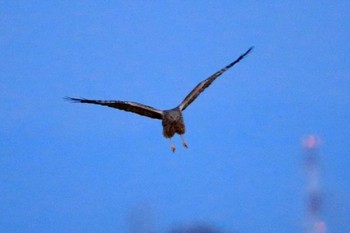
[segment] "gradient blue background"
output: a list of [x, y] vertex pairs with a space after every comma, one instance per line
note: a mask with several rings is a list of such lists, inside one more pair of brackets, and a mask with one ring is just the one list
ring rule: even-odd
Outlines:
[[[211, 223], [226, 232], [302, 232], [305, 221], [305, 182], [301, 141], [307, 134], [317, 134], [321, 139], [322, 186], [324, 195], [322, 219], [327, 222], [329, 233], [350, 233], [350, 1], [344, 1], [187, 1], [7, 1], [0, 4], [0, 232], [58, 232], [127, 232], [139, 221], [149, 222], [146, 227], [158, 232], [167, 232], [174, 226], [199, 222]], [[115, 99], [136, 101], [162, 109], [172, 108], [178, 104], [195, 85], [237, 57], [252, 45], [256, 48], [248, 57], [221, 77], [194, 102], [184, 113], [187, 129], [185, 137], [189, 145], [189, 150], [183, 149], [179, 137], [173, 138], [178, 150], [173, 155], [167, 140], [163, 138], [160, 121], [104, 107], [65, 102], [62, 97], [67, 96], [97, 99]]]

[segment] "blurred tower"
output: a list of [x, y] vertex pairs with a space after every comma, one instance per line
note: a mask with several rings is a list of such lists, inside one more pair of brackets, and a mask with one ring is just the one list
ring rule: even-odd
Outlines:
[[305, 156], [304, 160], [306, 171], [306, 207], [307, 205], [306, 233], [327, 233], [326, 224], [321, 218], [322, 202], [323, 201], [321, 188], [320, 181], [320, 174], [321, 170], [320, 167], [319, 148], [320, 142], [318, 138], [314, 135], [310, 135], [303, 140], [303, 145]]

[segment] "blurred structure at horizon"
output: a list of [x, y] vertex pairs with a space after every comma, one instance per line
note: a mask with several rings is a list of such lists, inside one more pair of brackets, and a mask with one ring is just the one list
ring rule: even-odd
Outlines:
[[162, 232], [177, 233], [225, 233], [217, 228], [215, 225], [208, 223], [203, 222], [186, 224], [178, 224], [170, 229], [170, 231], [166, 230], [160, 231], [162, 230], [157, 230], [157, 217], [154, 210], [153, 206], [151, 204], [143, 203], [132, 208], [127, 216], [127, 221], [129, 230], [128, 233], [158, 233]]
[[153, 233], [157, 232], [155, 229], [155, 224], [156, 224], [154, 216], [154, 212], [152, 206], [148, 204], [142, 204], [134, 207], [130, 210], [127, 217], [127, 221], [130, 233]]
[[206, 224], [193, 224], [191, 225], [180, 227], [174, 228], [174, 229], [169, 232], [171, 233], [224, 233], [212, 225]]

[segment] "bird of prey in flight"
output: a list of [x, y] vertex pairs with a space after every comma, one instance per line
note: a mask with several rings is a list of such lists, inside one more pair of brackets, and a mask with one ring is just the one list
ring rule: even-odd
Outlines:
[[234, 61], [218, 71], [212, 75], [208, 78], [201, 82], [192, 90], [178, 106], [172, 109], [166, 110], [161, 110], [142, 104], [134, 102], [129, 101], [109, 100], [93, 100], [81, 98], [75, 98], [67, 97], [64, 99], [74, 102], [78, 103], [82, 103], [95, 104], [114, 108], [125, 111], [132, 112], [144, 116], [156, 119], [162, 120], [163, 132], [164, 137], [170, 139], [171, 150], [175, 153], [175, 147], [171, 139], [174, 135], [176, 133], [180, 135], [182, 142], [184, 147], [188, 148], [187, 144], [182, 135], [185, 133], [185, 126], [183, 117], [182, 112], [217, 78], [230, 68], [239, 62], [247, 55], [252, 51], [253, 47], [250, 47], [246, 52], [241, 55]]

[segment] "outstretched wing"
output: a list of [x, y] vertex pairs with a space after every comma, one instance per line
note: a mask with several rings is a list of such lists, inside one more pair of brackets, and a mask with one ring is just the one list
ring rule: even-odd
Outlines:
[[211, 76], [197, 85], [185, 98], [182, 102], [178, 107], [181, 111], [185, 110], [200, 94], [202, 92], [217, 78], [230, 68], [236, 64], [241, 60], [249, 53], [250, 53], [253, 48], [254, 47], [250, 47], [245, 53], [241, 55], [234, 61], [215, 73]]
[[134, 113], [152, 118], [158, 119], [162, 119], [163, 113], [163, 111], [156, 109], [146, 105], [140, 104], [135, 102], [125, 101], [111, 101], [95, 100], [83, 99], [66, 97], [65, 99], [73, 102], [80, 103], [84, 103], [95, 104], [114, 108]]

